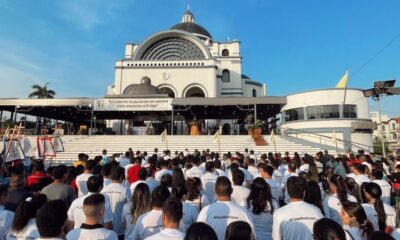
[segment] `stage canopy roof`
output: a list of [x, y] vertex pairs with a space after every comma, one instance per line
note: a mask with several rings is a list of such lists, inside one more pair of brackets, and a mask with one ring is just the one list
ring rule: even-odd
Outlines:
[[[145, 97], [141, 98], [111, 98], [91, 99], [87, 98], [41, 99], [0, 99], [0, 110], [35, 116], [48, 118], [78, 123], [83, 123], [91, 120], [92, 114], [98, 119], [136, 119], [145, 120], [147, 116], [159, 117], [160, 120], [172, 115], [173, 110], [175, 120], [191, 119], [195, 116], [198, 119], [243, 119], [250, 113], [256, 113], [258, 119], [267, 119], [274, 116], [280, 112], [282, 107], [287, 103], [286, 97], [274, 96], [268, 96], [266, 97], [231, 97], [209, 98], [168, 98], [164, 97], [154, 98]], [[253, 109], [256, 105], [256, 111]]]

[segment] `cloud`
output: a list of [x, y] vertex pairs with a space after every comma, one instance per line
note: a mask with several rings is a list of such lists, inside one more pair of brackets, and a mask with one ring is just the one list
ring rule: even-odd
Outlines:
[[[94, 28], [107, 22], [111, 19], [117, 16], [120, 10], [122, 10], [130, 4], [125, 1], [109, 1], [87, 0], [61, 0], [63, 1], [58, 1], [56, 6], [59, 10], [60, 14], [59, 16], [63, 19], [74, 24], [79, 28], [85, 31], [90, 31], [94, 29]], [[129, 1], [133, 4], [133, 0]]]

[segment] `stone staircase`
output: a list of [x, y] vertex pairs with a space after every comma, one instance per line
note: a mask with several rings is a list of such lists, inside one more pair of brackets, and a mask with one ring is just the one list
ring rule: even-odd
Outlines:
[[[57, 153], [57, 155], [53, 160], [54, 164], [62, 163], [69, 164], [77, 159], [77, 155], [82, 152], [87, 154], [92, 158], [97, 155], [101, 155], [102, 149], [107, 149], [109, 154], [118, 153], [123, 153], [132, 147], [133, 151], [139, 150], [146, 151], [150, 154], [153, 153], [154, 148], [158, 148], [160, 152], [167, 149], [166, 143], [162, 143], [160, 136], [114, 136], [98, 135], [94, 136], [80, 135], [62, 137], [65, 152]], [[245, 148], [252, 150], [258, 155], [270, 152], [275, 152], [274, 144], [270, 140], [270, 136], [263, 136], [267, 142], [267, 146], [257, 146], [250, 135], [221, 135], [220, 152], [225, 153], [229, 151], [233, 153], [237, 151], [243, 152]], [[189, 136], [168, 136], [168, 149], [172, 151], [183, 151], [187, 148], [191, 152], [196, 149], [201, 150], [209, 149], [216, 152], [219, 152], [219, 144], [213, 142], [213, 136]], [[306, 144], [291, 137], [279, 136], [275, 135], [276, 151], [283, 153], [287, 151], [292, 155], [295, 151], [300, 154], [307, 153], [314, 155], [318, 151], [331, 148], [324, 148], [310, 144]], [[37, 152], [36, 145], [36, 136], [28, 136], [33, 152]]]

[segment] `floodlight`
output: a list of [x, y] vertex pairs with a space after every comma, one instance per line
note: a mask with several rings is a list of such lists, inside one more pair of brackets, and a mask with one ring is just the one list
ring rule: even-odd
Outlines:
[[394, 87], [396, 80], [386, 80], [384, 81], [380, 81], [374, 82], [374, 88], [385, 88]]

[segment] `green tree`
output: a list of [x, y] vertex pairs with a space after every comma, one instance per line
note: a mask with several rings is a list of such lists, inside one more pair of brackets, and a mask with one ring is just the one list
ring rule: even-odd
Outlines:
[[41, 98], [39, 99], [48, 98], [54, 98], [55, 93], [56, 95], [55, 91], [51, 90], [48, 89], [48, 85], [49, 83], [44, 84], [46, 85], [41, 86], [36, 84], [32, 86], [32, 88], [34, 91], [30, 93], [28, 97], [31, 98]]

